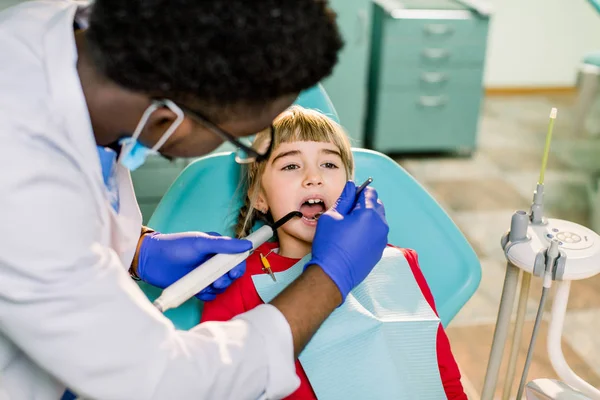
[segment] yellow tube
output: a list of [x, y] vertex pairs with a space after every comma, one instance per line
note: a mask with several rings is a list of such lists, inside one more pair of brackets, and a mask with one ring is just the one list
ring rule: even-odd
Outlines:
[[542, 165], [540, 173], [540, 177], [538, 183], [539, 185], [544, 184], [545, 171], [546, 169], [550, 146], [553, 129], [555, 120], [557, 115], [557, 109], [552, 107], [550, 115], [550, 120], [547, 134], [546, 139], [545, 148], [543, 156]]

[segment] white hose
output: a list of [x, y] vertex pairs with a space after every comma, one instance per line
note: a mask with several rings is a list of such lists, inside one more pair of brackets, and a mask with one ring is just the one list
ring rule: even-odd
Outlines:
[[563, 355], [561, 338], [568, 300], [570, 288], [570, 281], [562, 281], [558, 282], [551, 314], [551, 321], [549, 327], [547, 349], [552, 366], [562, 381], [594, 400], [600, 400], [600, 391], [582, 379], [569, 367]]
[[[250, 255], [250, 251], [236, 254], [217, 254], [200, 266], [181, 278], [177, 281], [163, 290], [162, 294], [154, 301], [154, 305], [162, 312], [177, 307], [217, 280], [219, 277], [228, 272], [244, 260]], [[273, 230], [269, 225], [265, 225], [243, 239], [252, 241], [252, 249], [255, 249], [270, 239], [273, 235]]]

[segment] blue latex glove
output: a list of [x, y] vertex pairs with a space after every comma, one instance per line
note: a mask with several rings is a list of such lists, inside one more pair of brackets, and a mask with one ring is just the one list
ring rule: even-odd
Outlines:
[[356, 190], [355, 184], [350, 181], [346, 185], [335, 206], [319, 218], [312, 246], [312, 259], [307, 265], [315, 264], [320, 266], [339, 288], [343, 301], [352, 289], [364, 280], [381, 258], [383, 251], [387, 244], [389, 228], [385, 218], [385, 211], [375, 189], [368, 187], [363, 190], [355, 204]]
[[[228, 254], [241, 253], [251, 249], [252, 245], [251, 241], [222, 237], [216, 233], [191, 232], [170, 234], [164, 234], [153, 232], [145, 235], [139, 250], [137, 273], [142, 280], [156, 287], [165, 288], [206, 261], [216, 253], [224, 253]], [[205, 301], [215, 300], [216, 296], [230, 286], [233, 281], [244, 274], [246, 266], [244, 261], [222, 276], [195, 296], [199, 299]]]

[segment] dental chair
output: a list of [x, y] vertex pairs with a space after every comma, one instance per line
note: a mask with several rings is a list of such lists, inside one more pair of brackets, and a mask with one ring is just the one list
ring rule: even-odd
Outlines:
[[[395, 245], [416, 250], [419, 255], [420, 265], [432, 291], [442, 323], [445, 327], [474, 293], [481, 281], [481, 268], [477, 256], [461, 232], [440, 206], [423, 187], [393, 160], [378, 152], [362, 149], [353, 149], [356, 167], [355, 182], [361, 182], [370, 176], [374, 179], [372, 186], [376, 188], [386, 208], [386, 217], [390, 227], [389, 242]], [[233, 153], [218, 153], [198, 159], [186, 167], [163, 197], [148, 224], [151, 228], [164, 233], [187, 231], [212, 231], [231, 236], [241, 201], [241, 191], [238, 186], [241, 168], [235, 163]], [[186, 330], [198, 324], [201, 315], [202, 303], [193, 297], [177, 308], [164, 313], [178, 329]], [[296, 103], [307, 108], [317, 109], [337, 121], [337, 114], [323, 88], [319, 85], [302, 93]], [[141, 282], [140, 286], [151, 301], [160, 295], [161, 290]]]

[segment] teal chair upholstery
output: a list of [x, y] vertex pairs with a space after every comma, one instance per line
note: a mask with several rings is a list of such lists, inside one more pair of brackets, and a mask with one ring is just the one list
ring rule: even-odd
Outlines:
[[585, 54], [583, 59], [583, 63], [593, 65], [599, 67], [600, 67], [600, 51], [596, 51]]
[[[419, 254], [420, 265], [432, 291], [442, 323], [446, 326], [476, 290], [481, 278], [481, 268], [478, 258], [464, 236], [440, 206], [415, 179], [389, 157], [374, 151], [353, 148], [356, 167], [355, 181], [361, 182], [370, 176], [374, 179], [372, 186], [376, 188], [386, 208], [386, 217], [390, 227], [389, 242], [398, 246], [415, 249]], [[239, 188], [240, 166], [236, 164], [232, 153], [220, 153], [201, 158], [189, 165], [176, 180], [161, 201], [149, 222], [149, 226], [164, 233], [187, 231], [214, 231], [231, 236], [242, 194]], [[179, 329], [188, 329], [198, 323], [202, 305], [194, 298], [176, 309], [167, 311], [167, 315]], [[142, 283], [141, 287], [152, 301], [160, 294], [160, 290]], [[336, 115], [332, 105], [321, 98], [318, 108], [322, 111]], [[301, 95], [297, 103], [307, 107], [311, 105]], [[326, 96], [322, 88], [316, 88], [312, 95], [321, 92], [321, 96]]]
[[329, 97], [320, 83], [314, 87], [302, 92], [299, 96], [295, 103], [305, 108], [313, 109], [319, 111], [340, 124], [338, 115]]
[[588, 3], [594, 8], [596, 12], [600, 14], [600, 1], [598, 0], [588, 0]]

